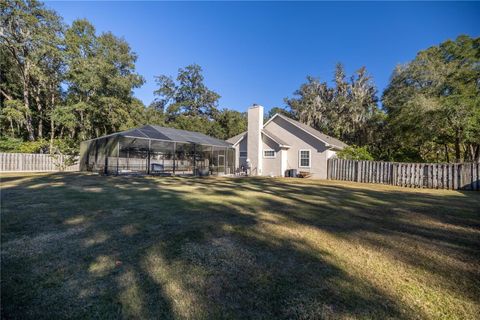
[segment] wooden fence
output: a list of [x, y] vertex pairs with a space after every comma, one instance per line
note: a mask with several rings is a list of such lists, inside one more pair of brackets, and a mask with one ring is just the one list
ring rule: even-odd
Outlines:
[[10, 153], [0, 153], [0, 172], [33, 172], [56, 171], [79, 171], [79, 165], [77, 164], [67, 166], [67, 156], [60, 155], [40, 154]]
[[329, 159], [327, 166], [327, 175], [328, 179], [385, 184], [415, 188], [453, 189], [474, 190], [480, 190], [480, 163], [456, 163], [452, 164], [446, 163], [405, 163], [333, 159]]

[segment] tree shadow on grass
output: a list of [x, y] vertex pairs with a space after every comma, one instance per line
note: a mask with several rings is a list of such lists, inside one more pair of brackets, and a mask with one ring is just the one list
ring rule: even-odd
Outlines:
[[[342, 238], [393, 251], [404, 263], [420, 265], [446, 279], [452, 267], [442, 269], [426, 257], [412, 257], [409, 251], [369, 236], [395, 234], [411, 241], [430, 240], [435, 250], [460, 250], [462, 255], [476, 258], [478, 239], [461, 228], [477, 228], [478, 221], [467, 205], [460, 217], [451, 212], [453, 198], [441, 199], [437, 197], [347, 188], [339, 186], [292, 183], [262, 179], [218, 179], [130, 177], [105, 177], [77, 174], [54, 174], [21, 180], [9, 179], [2, 191], [2, 318], [69, 318], [73, 317], [126, 318], [332, 318], [408, 318], [420, 311], [397, 301], [391, 294], [362, 278], [355, 277], [337, 264], [331, 254], [307, 241], [262, 229], [265, 222], [259, 212], [268, 212], [279, 219], [270, 223], [304, 225], [331, 233]], [[444, 229], [424, 226], [407, 219], [411, 213], [389, 209], [385, 218], [378, 209], [384, 202], [389, 206], [413, 211], [439, 223], [456, 225], [460, 229], [449, 236]], [[441, 206], [445, 210], [434, 214], [431, 209]]]
[[[473, 192], [428, 193], [409, 190], [401, 191], [396, 188], [387, 188], [381, 191], [368, 188], [362, 188], [360, 183], [351, 187], [326, 185], [297, 185], [280, 181], [272, 183], [264, 179], [252, 180], [253, 189], [249, 181], [242, 181], [244, 190], [262, 190], [264, 194], [275, 194], [278, 198], [266, 197], [263, 201], [263, 210], [272, 210], [286, 221], [294, 221], [299, 224], [312, 227], [331, 233], [352, 243], [357, 243], [386, 252], [395, 259], [431, 274], [437, 286], [480, 304], [480, 272], [478, 268], [480, 264], [480, 194]], [[320, 204], [315, 203], [315, 199], [322, 200]], [[278, 201], [284, 198], [288, 201]]]
[[480, 295], [480, 276], [478, 267], [480, 260], [480, 194], [473, 192], [447, 192], [431, 193], [387, 187], [377, 191], [371, 187], [361, 188], [361, 183], [349, 187], [342, 185], [325, 185], [306, 182], [263, 179], [240, 179], [236, 180], [226, 180], [217, 184], [218, 188], [204, 187], [205, 192], [220, 194], [222, 189], [234, 186], [239, 196], [253, 192], [260, 192], [256, 203], [249, 210], [269, 211], [282, 218], [285, 223], [292, 222], [326, 231], [353, 243], [359, 243], [365, 246], [388, 253], [392, 258], [430, 274], [436, 285], [459, 296], [478, 303]]

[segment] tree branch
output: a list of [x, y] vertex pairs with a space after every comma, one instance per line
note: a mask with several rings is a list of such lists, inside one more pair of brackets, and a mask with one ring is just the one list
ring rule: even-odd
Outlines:
[[4, 91], [0, 88], [0, 93], [8, 100], [13, 100], [12, 96], [9, 95]]

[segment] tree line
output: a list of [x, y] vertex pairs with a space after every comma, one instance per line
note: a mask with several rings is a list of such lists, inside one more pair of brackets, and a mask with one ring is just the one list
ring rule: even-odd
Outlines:
[[[369, 155], [364, 157], [379, 160], [415, 162], [443, 162], [480, 161], [480, 39], [462, 35], [457, 38], [419, 52], [413, 61], [396, 67], [391, 77], [390, 82], [380, 98], [371, 77], [363, 66], [347, 79], [343, 66], [338, 64], [334, 74], [333, 85], [313, 77], [307, 77], [307, 82], [301, 85], [292, 98], [285, 98], [286, 107], [274, 111], [286, 113], [332, 136], [336, 137], [353, 146], [357, 146], [357, 155]], [[348, 150], [345, 154], [351, 155], [352, 150]]]
[[176, 80], [166, 76], [157, 77], [158, 89], [155, 93], [158, 98], [148, 107], [134, 97], [133, 91], [145, 82], [144, 78], [135, 71], [137, 56], [126, 41], [109, 32], [98, 34], [92, 24], [84, 19], [75, 20], [71, 25], [66, 25], [55, 11], [47, 9], [42, 3], [34, 0], [25, 1], [8, 0], [0, 3], [0, 70], [1, 138], [0, 147], [4, 150], [31, 152], [53, 151], [76, 152], [79, 141], [97, 137], [147, 123], [170, 126], [188, 130], [200, 131], [224, 139], [242, 132], [246, 127], [246, 116], [238, 111], [218, 108], [219, 95], [205, 86], [201, 66], [193, 65], [180, 69]]
[[[159, 75], [156, 79], [155, 100], [147, 107], [133, 95], [133, 90], [143, 85], [145, 80], [135, 69], [137, 56], [126, 41], [109, 32], [98, 33], [90, 22], [84, 19], [75, 20], [71, 25], [66, 25], [57, 13], [35, 0], [8, 0], [0, 3], [0, 123], [0, 151], [78, 153], [78, 142], [148, 123], [202, 132], [224, 140], [246, 130], [246, 113], [219, 107], [220, 94], [206, 87], [201, 67], [194, 64], [179, 69], [177, 76]], [[271, 109], [270, 114], [282, 112], [325, 133], [338, 138], [353, 146], [345, 154], [351, 157], [396, 161], [480, 161], [480, 39], [460, 35], [455, 41], [450, 40], [418, 53], [413, 61], [396, 67], [385, 91], [379, 96], [372, 78], [364, 66], [348, 77], [341, 63], [336, 66], [332, 81], [326, 81], [310, 76], [291, 97], [285, 98], [285, 106]]]

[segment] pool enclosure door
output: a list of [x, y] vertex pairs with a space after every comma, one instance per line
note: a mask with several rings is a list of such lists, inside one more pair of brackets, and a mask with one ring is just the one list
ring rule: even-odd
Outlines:
[[217, 164], [218, 170], [218, 174], [225, 174], [225, 156], [220, 154], [218, 156]]

